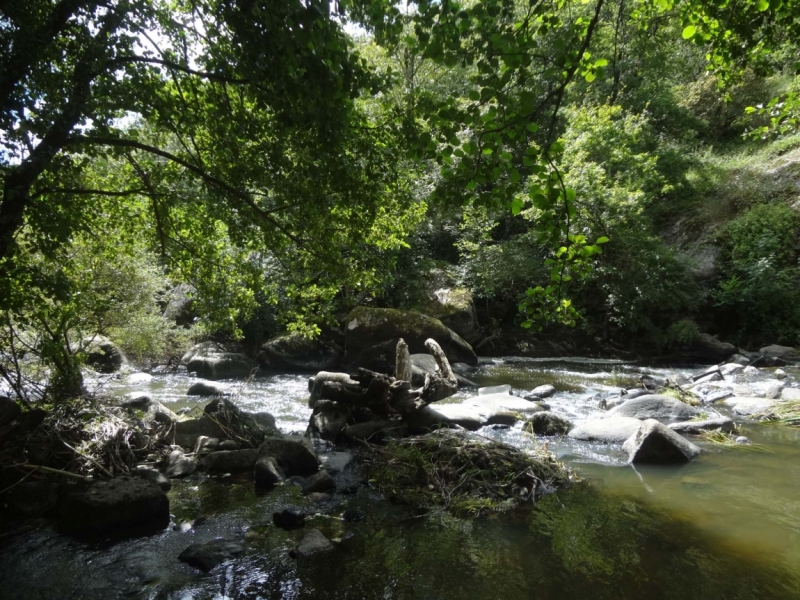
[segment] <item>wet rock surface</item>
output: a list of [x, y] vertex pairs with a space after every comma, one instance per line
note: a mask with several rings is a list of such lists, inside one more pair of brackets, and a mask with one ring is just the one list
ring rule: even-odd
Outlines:
[[226, 561], [233, 559], [245, 553], [245, 546], [239, 542], [228, 540], [220, 539], [209, 542], [194, 544], [185, 549], [179, 556], [179, 560], [203, 571], [207, 572]]
[[643, 422], [638, 431], [623, 443], [623, 450], [627, 453], [629, 462], [634, 463], [657, 464], [674, 464], [688, 462], [700, 454], [701, 450], [696, 446], [671, 429], [654, 419], [648, 419]]
[[316, 555], [334, 550], [333, 544], [318, 530], [314, 529], [304, 536], [301, 542], [289, 553], [293, 558], [300, 559], [308, 559]]

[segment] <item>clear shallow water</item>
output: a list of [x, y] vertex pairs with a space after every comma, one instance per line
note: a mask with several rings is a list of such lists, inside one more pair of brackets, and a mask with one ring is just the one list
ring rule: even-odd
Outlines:
[[[88, 544], [60, 536], [45, 525], [27, 534], [0, 539], [0, 597], [19, 598], [413, 598], [725, 598], [800, 598], [800, 430], [748, 423], [745, 434], [768, 451], [760, 452], [704, 446], [706, 453], [685, 467], [635, 469], [626, 465], [619, 447], [562, 440], [537, 440], [517, 429], [482, 429], [481, 434], [523, 447], [544, 443], [579, 471], [585, 482], [542, 499], [536, 509], [469, 521], [438, 514], [419, 517], [410, 509], [379, 500], [370, 488], [342, 498], [334, 516], [350, 505], [361, 507], [368, 517], [362, 523], [346, 524], [326, 516], [316, 517], [308, 527], [318, 527], [331, 538], [351, 537], [331, 554], [301, 565], [286, 556], [304, 531], [284, 532], [269, 525], [271, 511], [288, 504], [314, 509], [292, 486], [259, 497], [249, 481], [176, 482], [170, 497], [176, 523], [206, 515], [207, 523], [187, 532], [169, 530], [159, 535], [111, 544]], [[601, 415], [595, 395], [611, 393], [645, 373], [660, 377], [693, 371], [573, 360], [485, 361], [471, 378], [483, 385], [508, 384], [523, 392], [549, 382], [560, 391], [547, 401], [554, 411], [577, 422]], [[258, 379], [241, 390], [236, 401], [248, 410], [270, 410], [283, 430], [304, 431], [307, 420], [307, 375], [277, 375]], [[245, 557], [203, 576], [176, 559], [188, 544], [220, 537], [245, 539], [248, 549]], [[184, 394], [194, 379], [187, 376], [156, 376], [150, 384], [138, 387], [174, 409], [199, 404]], [[119, 381], [107, 384], [114, 395], [133, 391]], [[466, 393], [449, 401], [463, 401]], [[756, 379], [772, 380], [766, 373]]]

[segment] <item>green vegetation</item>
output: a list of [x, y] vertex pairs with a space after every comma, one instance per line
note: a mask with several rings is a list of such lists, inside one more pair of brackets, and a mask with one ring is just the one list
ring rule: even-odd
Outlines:
[[523, 500], [532, 501], [552, 486], [558, 487], [569, 482], [571, 478], [569, 469], [543, 448], [532, 455], [506, 445], [442, 431], [441, 434], [400, 440], [383, 447], [375, 447], [368, 475], [386, 495], [415, 506], [428, 509], [439, 507], [449, 510], [457, 516], [473, 516], [486, 512], [500, 512], [512, 509]]
[[[652, 353], [681, 349], [709, 329], [741, 344], [798, 343], [800, 315], [790, 298], [799, 276], [795, 157], [798, 105], [796, 0], [753, 0], [722, 6], [703, 0], [556, 2], [493, 0], [418, 3], [406, 10], [384, 0], [328, 2], [287, 0], [254, 2], [130, 0], [109, 6], [89, 0], [33, 0], [0, 8], [0, 324], [3, 330], [2, 375], [39, 368], [51, 374], [49, 392], [63, 398], [80, 394], [86, 338], [105, 334], [137, 362], [163, 362], [200, 337], [216, 334], [244, 340], [251, 349], [285, 329], [313, 337], [359, 304], [418, 309], [429, 301], [428, 285], [438, 272], [471, 293], [488, 334], [520, 327], [553, 336], [575, 326], [587, 338]], [[167, 293], [178, 283], [192, 285], [196, 321], [187, 329], [161, 318]], [[704, 243], [720, 251], [709, 263], [694, 251]]]

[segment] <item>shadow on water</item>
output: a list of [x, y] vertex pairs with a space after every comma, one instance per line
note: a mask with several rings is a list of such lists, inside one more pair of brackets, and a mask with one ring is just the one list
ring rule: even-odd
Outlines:
[[[301, 505], [306, 501], [292, 488], [279, 489], [274, 495], [256, 496], [251, 484], [210, 482], [198, 490], [183, 484], [173, 497], [178, 522], [185, 515], [209, 514], [208, 524], [187, 533], [173, 531], [112, 545], [86, 544], [54, 534], [46, 528], [5, 542], [0, 561], [0, 589], [4, 598], [145, 598], [171, 600], [225, 598], [296, 598], [567, 599], [571, 598], [738, 599], [800, 598], [800, 579], [770, 556], [751, 548], [726, 545], [707, 532], [631, 496], [612, 494], [586, 482], [542, 499], [536, 509], [475, 520], [461, 520], [442, 513], [419, 517], [411, 510], [376, 499], [368, 489], [346, 503], [362, 508], [368, 517], [360, 523], [345, 524], [337, 519], [316, 516], [305, 530], [282, 531], [269, 524], [270, 511], [287, 503]], [[221, 536], [245, 539], [247, 554], [206, 574], [198, 573], [175, 558], [188, 544]], [[335, 551], [303, 562], [288, 558], [288, 552], [311, 526], [321, 529], [330, 539], [341, 540]]]

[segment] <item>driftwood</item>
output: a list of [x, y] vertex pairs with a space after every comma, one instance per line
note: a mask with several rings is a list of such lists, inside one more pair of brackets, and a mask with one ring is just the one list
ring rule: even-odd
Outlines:
[[437, 362], [437, 372], [426, 375], [424, 387], [417, 389], [412, 389], [411, 377], [412, 367], [407, 345], [402, 339], [397, 343], [395, 378], [362, 368], [354, 374], [320, 372], [311, 385], [311, 399], [309, 403], [312, 408], [322, 399], [342, 404], [359, 411], [351, 412], [356, 422], [387, 417], [403, 420], [410, 418], [416, 411], [431, 403], [452, 395], [458, 390], [458, 382], [446, 356], [437, 342], [432, 339], [427, 340], [425, 345]]
[[396, 360], [395, 379], [399, 381], [403, 381], [412, 382], [412, 365], [408, 346], [402, 338], [398, 342], [396, 352]]

